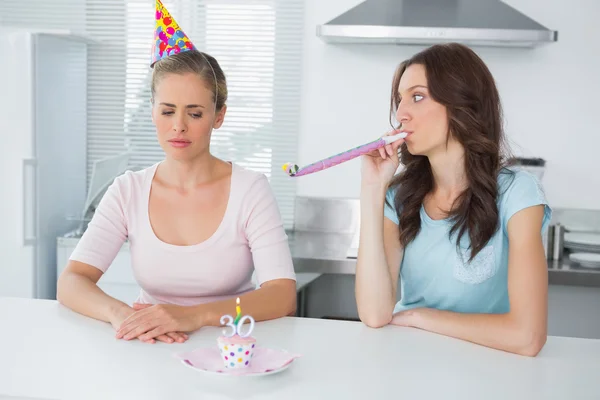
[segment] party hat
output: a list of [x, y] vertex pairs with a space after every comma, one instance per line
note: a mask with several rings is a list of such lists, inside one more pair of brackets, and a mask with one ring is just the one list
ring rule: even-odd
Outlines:
[[193, 44], [184, 32], [180, 29], [179, 25], [164, 6], [160, 0], [156, 0], [155, 22], [154, 39], [152, 49], [152, 53], [151, 68], [158, 61], [168, 56], [182, 52], [196, 49]]

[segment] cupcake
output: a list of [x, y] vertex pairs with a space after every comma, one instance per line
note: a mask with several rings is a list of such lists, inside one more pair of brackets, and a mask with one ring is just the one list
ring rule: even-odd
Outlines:
[[[229, 315], [223, 315], [220, 320], [220, 323], [231, 329], [228, 331], [227, 329], [223, 330], [222, 336], [218, 337], [217, 342], [222, 359], [226, 368], [244, 368], [250, 365], [254, 352], [256, 341], [251, 335], [255, 322], [250, 315], [242, 316], [239, 296], [236, 300], [236, 319]], [[241, 332], [245, 321], [251, 322], [246, 332]]]
[[246, 337], [242, 337], [237, 334], [230, 337], [224, 336], [218, 337], [217, 341], [221, 356], [224, 363], [225, 367], [230, 369], [235, 368], [245, 368], [249, 366], [254, 353], [256, 343], [256, 339], [250, 336]]

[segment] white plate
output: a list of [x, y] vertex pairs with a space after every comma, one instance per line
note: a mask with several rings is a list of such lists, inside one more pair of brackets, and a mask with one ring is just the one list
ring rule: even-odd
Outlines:
[[594, 253], [572, 253], [569, 257], [571, 261], [575, 262], [579, 264], [584, 267], [591, 268], [600, 268], [600, 254]]
[[596, 247], [600, 247], [600, 233], [571, 232], [567, 232], [569, 233], [565, 233], [564, 240], [565, 243], [576, 245], [583, 245]]
[[260, 372], [248, 374], [236, 374], [224, 372], [211, 371], [194, 367], [188, 363], [184, 360], [180, 360], [184, 365], [198, 372], [207, 374], [212, 375], [228, 377], [257, 377], [270, 375], [279, 373], [287, 369], [292, 365], [293, 361], [290, 362], [282, 367], [281, 368], [266, 372]]
[[188, 352], [179, 353], [175, 355], [178, 358], [187, 366], [200, 372], [227, 377], [238, 376], [254, 377], [270, 375], [281, 372], [288, 368], [294, 360], [301, 356], [284, 350], [268, 348], [257, 346], [254, 350], [252, 357], [252, 364], [246, 368], [239, 368], [229, 369], [224, 367], [222, 355], [219, 348], [210, 346], [211, 347], [201, 347]]
[[594, 246], [580, 245], [568, 243], [565, 243], [565, 248], [567, 248], [575, 252], [590, 253], [600, 253], [600, 246]]

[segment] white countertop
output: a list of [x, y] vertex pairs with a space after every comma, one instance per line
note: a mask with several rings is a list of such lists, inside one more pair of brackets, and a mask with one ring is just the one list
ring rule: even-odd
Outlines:
[[214, 344], [220, 328], [206, 328], [194, 333], [186, 344], [148, 344], [116, 340], [111, 325], [78, 315], [53, 301], [0, 298], [0, 398], [87, 399], [287, 399], [461, 399], [600, 399], [600, 340], [551, 337], [537, 358], [522, 357], [419, 330], [391, 326], [374, 330], [356, 322], [287, 318], [257, 324], [253, 333], [261, 345], [302, 354], [287, 370], [275, 375], [250, 378], [205, 375], [181, 364], [172, 353]]

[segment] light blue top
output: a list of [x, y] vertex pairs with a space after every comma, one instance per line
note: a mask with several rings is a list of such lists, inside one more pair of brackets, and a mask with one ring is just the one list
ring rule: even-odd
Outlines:
[[[505, 170], [498, 176], [499, 190], [498, 205], [501, 224], [497, 232], [471, 263], [467, 262], [470, 253], [466, 250], [470, 242], [467, 233], [461, 239], [462, 258], [456, 246], [456, 235], [451, 240], [448, 235], [452, 224], [450, 220], [434, 220], [429, 217], [422, 205], [420, 212], [421, 218], [421, 230], [413, 241], [405, 248], [400, 270], [400, 290], [401, 298], [395, 306], [394, 313], [408, 309], [422, 307], [466, 313], [504, 313], [509, 311], [508, 286], [507, 278], [508, 270], [508, 240], [507, 225], [510, 218], [517, 212], [525, 208], [542, 204], [546, 206], [541, 235], [548, 226], [552, 213], [539, 180], [532, 173], [522, 170], [516, 170], [514, 174]], [[387, 199], [391, 206], [386, 205], [384, 215], [398, 225], [398, 220], [393, 204], [394, 189], [389, 189], [387, 195]]]

